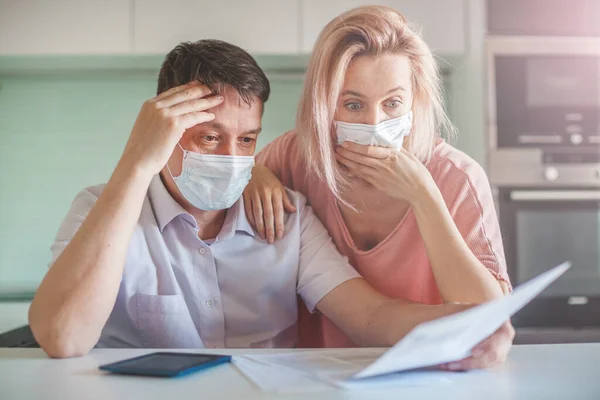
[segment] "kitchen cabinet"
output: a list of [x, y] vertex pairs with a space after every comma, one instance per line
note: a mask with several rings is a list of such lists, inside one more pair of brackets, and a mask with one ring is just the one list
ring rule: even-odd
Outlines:
[[0, 0], [0, 55], [61, 54], [118, 54], [129, 53], [131, 49], [130, 28], [130, 0], [61, 0], [57, 1], [41, 0]]
[[310, 53], [321, 30], [330, 20], [344, 11], [361, 5], [372, 4], [387, 5], [404, 13], [410, 21], [423, 28], [423, 36], [435, 53], [443, 55], [459, 55], [465, 52], [467, 0], [255, 0], [251, 1], [229, 0], [170, 0], [0, 0], [0, 55], [58, 54], [65, 55], [90, 54], [165, 54], [181, 41], [192, 41], [209, 38], [221, 39], [238, 45], [255, 55], [293, 55]]
[[302, 0], [302, 9], [303, 32], [302, 39], [302, 51], [310, 54], [320, 32], [331, 19], [345, 11], [363, 5], [383, 5], [391, 7], [401, 12], [412, 22], [422, 29], [424, 39], [436, 54], [447, 55], [459, 55], [465, 52], [465, 21], [466, 7], [465, 0], [333, 0], [329, 1], [315, 0]]
[[157, 0], [134, 0], [134, 53], [153, 53], [164, 54], [173, 48], [178, 42], [214, 38], [230, 42], [239, 46], [253, 54], [296, 54], [299, 49], [299, 2], [295, 0], [256, 0], [250, 1], [228, 0], [175, 0], [171, 1]]

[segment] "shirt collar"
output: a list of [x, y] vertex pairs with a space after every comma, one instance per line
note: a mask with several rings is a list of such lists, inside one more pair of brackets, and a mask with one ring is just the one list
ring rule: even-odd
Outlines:
[[195, 220], [169, 193], [163, 183], [160, 175], [155, 175], [152, 180], [149, 187], [149, 197], [155, 217], [162, 232], [169, 223], [177, 217], [184, 214], [186, 220], [196, 226], [198, 225]]
[[[152, 180], [149, 189], [149, 197], [155, 217], [162, 232], [169, 223], [177, 217], [182, 215], [188, 222], [197, 228], [197, 222], [169, 193], [163, 183], [160, 175], [155, 175]], [[217, 241], [230, 239], [238, 231], [242, 231], [254, 237], [255, 233], [246, 216], [243, 197], [239, 197], [241, 198], [228, 209], [223, 226], [217, 237]]]
[[231, 239], [236, 232], [240, 231], [245, 232], [254, 238], [255, 233], [246, 216], [243, 195], [228, 209], [223, 226], [217, 237], [216, 242]]

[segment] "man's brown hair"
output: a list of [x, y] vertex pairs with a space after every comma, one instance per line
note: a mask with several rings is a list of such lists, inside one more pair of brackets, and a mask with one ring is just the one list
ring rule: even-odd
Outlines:
[[216, 94], [221, 94], [226, 87], [230, 87], [236, 90], [242, 99], [249, 104], [256, 98], [264, 104], [268, 99], [270, 92], [270, 85], [267, 77], [251, 55], [241, 48], [226, 42], [218, 40], [202, 40], [195, 42], [182, 42], [166, 55], [159, 73], [157, 95], [172, 88], [193, 81], [198, 81], [207, 86]]

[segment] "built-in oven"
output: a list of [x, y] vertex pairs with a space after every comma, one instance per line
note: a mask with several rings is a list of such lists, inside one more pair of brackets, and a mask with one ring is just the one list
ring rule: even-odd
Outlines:
[[600, 185], [600, 38], [536, 37], [489, 37], [487, 41], [489, 105], [488, 112], [488, 149], [490, 178], [493, 184], [499, 186], [522, 186], [575, 187]]
[[[517, 343], [529, 343], [587, 341], [600, 341], [600, 38], [548, 37], [489, 37], [487, 41], [488, 55], [488, 174], [495, 191], [507, 262], [512, 282], [517, 285], [564, 261], [572, 261], [572, 269], [514, 317], [513, 322], [517, 328]], [[526, 341], [520, 339], [528, 328], [532, 334]]]
[[498, 194], [500, 218], [509, 274], [514, 285], [518, 285], [551, 268], [565, 261], [569, 261], [573, 264], [569, 271], [515, 316], [512, 322], [518, 327], [589, 328], [600, 326], [600, 190], [501, 188]]

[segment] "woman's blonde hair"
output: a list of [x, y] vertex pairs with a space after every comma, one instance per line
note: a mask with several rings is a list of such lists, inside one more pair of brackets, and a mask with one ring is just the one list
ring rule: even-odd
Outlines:
[[331, 132], [334, 126], [334, 116], [348, 67], [354, 58], [364, 55], [376, 56], [388, 53], [400, 54], [407, 57], [411, 66], [413, 98], [413, 126], [411, 134], [405, 141], [405, 148], [425, 163], [430, 159], [437, 135], [454, 136], [454, 129], [445, 111], [442, 84], [438, 66], [430, 49], [420, 36], [408, 23], [405, 17], [394, 9], [381, 6], [364, 6], [345, 12], [330, 22], [321, 33], [316, 43], [309, 65], [297, 115], [296, 129], [309, 170], [326, 183], [338, 199], [339, 189], [344, 182], [336, 166]]

